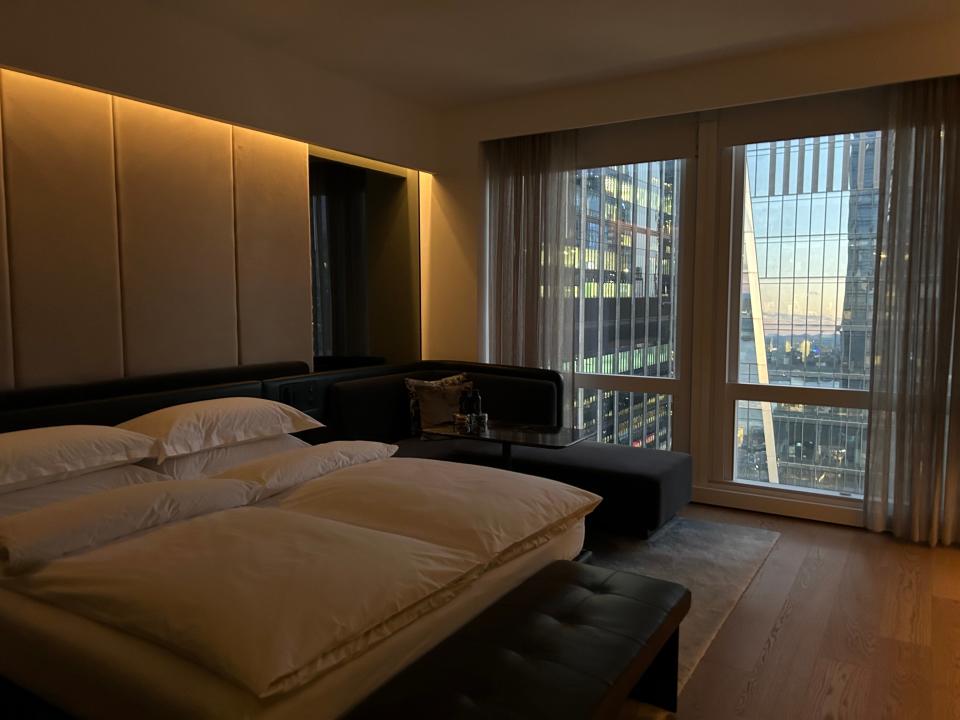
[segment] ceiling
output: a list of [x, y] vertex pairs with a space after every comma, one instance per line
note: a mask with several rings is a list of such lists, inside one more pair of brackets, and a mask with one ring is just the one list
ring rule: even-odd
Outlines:
[[168, 9], [273, 49], [296, 56], [300, 60], [409, 99], [436, 107], [473, 103], [586, 82], [615, 79], [657, 69], [826, 38], [868, 32], [899, 24], [930, 22], [960, 13], [957, 0], [666, 0], [657, 3], [638, 0], [606, 0], [599, 2], [560, 0], [384, 0], [330, 2], [321, 0], [163, 0]]

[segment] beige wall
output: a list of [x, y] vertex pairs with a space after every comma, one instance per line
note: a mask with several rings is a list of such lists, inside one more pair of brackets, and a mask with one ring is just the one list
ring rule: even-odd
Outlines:
[[[10, 305], [11, 298], [8, 260], [9, 256], [6, 233], [6, 202], [0, 202], [0, 388], [10, 388], [14, 383], [12, 328], [12, 317]], [[3, 125], [3, 119], [2, 103], [0, 103], [0, 170], [2, 170], [4, 161], [4, 155], [2, 139]], [[4, 173], [0, 171], [0, 199], [5, 198], [5, 190]]]
[[[437, 156], [436, 117], [418, 105], [307, 64], [254, 40], [235, 36], [176, 7], [176, 3], [101, 0], [94, 4], [67, 0], [45, 0], [41, 2], [20, 1], [4, 3], [0, 12], [0, 66], [58, 79], [256, 129], [371, 158], [420, 169], [431, 169]], [[316, 42], [323, 42], [325, 28], [316, 28]]]
[[418, 172], [410, 170], [402, 176], [372, 171], [367, 172], [366, 193], [368, 267], [368, 287], [377, 290], [368, 300], [369, 326], [369, 353], [395, 363], [418, 361], [421, 356], [421, 300], [419, 244], [419, 195]]
[[[98, 3], [96, 7], [63, 0], [42, 3], [18, 2], [5, 5], [0, 26], [0, 64], [81, 84], [368, 157], [410, 167], [435, 171], [422, 223], [431, 230], [422, 239], [422, 312], [424, 357], [477, 358], [481, 294], [479, 286], [483, 197], [478, 143], [485, 139], [568, 128], [593, 126], [960, 73], [959, 22], [901, 27], [856, 37], [840, 38], [598, 83], [461, 108], [440, 113], [305, 64], [288, 56], [181, 16], [159, 4], [134, 7], [119, 0]], [[8, 330], [4, 325], [4, 270], [0, 267], [0, 344]], [[11, 372], [2, 345], [0, 349], [0, 384]], [[3, 219], [0, 211], [0, 245]]]
[[442, 116], [443, 148], [433, 181], [431, 208], [431, 233], [425, 247], [424, 358], [478, 358], [481, 289], [479, 285], [483, 218], [483, 178], [478, 145], [483, 140], [564, 129], [585, 127], [784, 99], [960, 73], [960, 21], [923, 26], [901, 27], [879, 33], [823, 41], [801, 46], [706, 63], [609, 82], [540, 93], [511, 100], [459, 108]]
[[306, 145], [169, 110], [7, 70], [0, 70], [0, 157], [2, 164], [0, 235], [0, 365], [0, 387], [29, 387], [277, 360], [308, 359], [312, 356], [310, 266]]
[[477, 358], [479, 317], [480, 244], [483, 220], [483, 197], [482, 170], [478, 141], [466, 133], [451, 133], [448, 137], [449, 148], [446, 169], [432, 176], [429, 195], [429, 235], [421, 237], [422, 313], [422, 353], [424, 359], [457, 359], [472, 360]]
[[239, 360], [243, 364], [266, 362], [282, 357], [297, 358], [308, 352], [312, 357], [312, 279], [308, 200], [307, 165], [302, 144], [274, 136], [234, 127], [235, 202], [238, 303]]
[[111, 96], [40, 80], [16, 73], [0, 72], [0, 112], [3, 116], [4, 202], [8, 211], [6, 260], [11, 281], [8, 308], [13, 337], [7, 353], [18, 386], [36, 386], [57, 382], [58, 367], [70, 365], [70, 374], [80, 378], [123, 376], [119, 261], [112, 109]]

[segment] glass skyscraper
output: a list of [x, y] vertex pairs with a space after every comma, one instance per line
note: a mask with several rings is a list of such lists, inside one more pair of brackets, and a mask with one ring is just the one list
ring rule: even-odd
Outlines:
[[[739, 382], [859, 390], [869, 388], [879, 190], [878, 144], [880, 132], [859, 133], [754, 144], [743, 148], [745, 168], [740, 333], [738, 377]], [[867, 410], [796, 403], [741, 401], [737, 403], [736, 478], [862, 495], [866, 445]]]

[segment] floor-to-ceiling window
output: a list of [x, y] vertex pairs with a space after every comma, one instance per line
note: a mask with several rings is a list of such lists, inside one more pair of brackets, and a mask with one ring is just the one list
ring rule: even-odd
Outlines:
[[699, 416], [692, 419], [696, 473], [695, 495], [705, 501], [853, 524], [861, 523], [864, 483], [871, 452], [868, 442], [878, 227], [883, 209], [884, 172], [881, 163], [886, 98], [882, 90], [724, 110], [700, 122], [701, 166], [711, 173], [709, 182], [701, 183], [696, 201], [709, 208], [701, 214], [694, 251], [702, 270], [697, 276], [694, 332], [703, 356], [692, 379]]
[[571, 292], [575, 306], [574, 370], [576, 375], [575, 417], [577, 425], [599, 441], [633, 446], [671, 449], [678, 358], [680, 267], [685, 161], [673, 159], [583, 169], [577, 172], [573, 200], [577, 224], [564, 255], [566, 264], [574, 270]]
[[869, 395], [878, 220], [882, 211], [881, 131], [888, 104], [883, 89], [877, 89], [581, 130], [577, 175], [570, 191], [575, 220], [562, 257], [571, 278], [565, 295], [575, 307], [574, 353], [569, 365], [575, 382], [574, 422], [599, 441], [637, 447], [691, 451], [694, 457], [695, 498], [709, 502], [851, 523], [860, 522], [865, 470], [868, 463]]
[[868, 414], [866, 406], [869, 381], [879, 195], [878, 130], [751, 144], [737, 148], [736, 202], [742, 209], [733, 232], [740, 242], [740, 301], [737, 332], [736, 383], [749, 386], [736, 401], [734, 480], [741, 482], [759, 482], [855, 496], [863, 496]]

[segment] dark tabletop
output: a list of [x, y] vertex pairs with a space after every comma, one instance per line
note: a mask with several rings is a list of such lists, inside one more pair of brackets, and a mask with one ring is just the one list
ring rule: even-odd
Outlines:
[[423, 428], [422, 432], [426, 435], [456, 438], [464, 438], [544, 448], [559, 449], [573, 445], [585, 438], [581, 430], [567, 427], [555, 427], [532, 425], [521, 425], [491, 422], [485, 431], [468, 433], [455, 428], [453, 424], [447, 424]]

